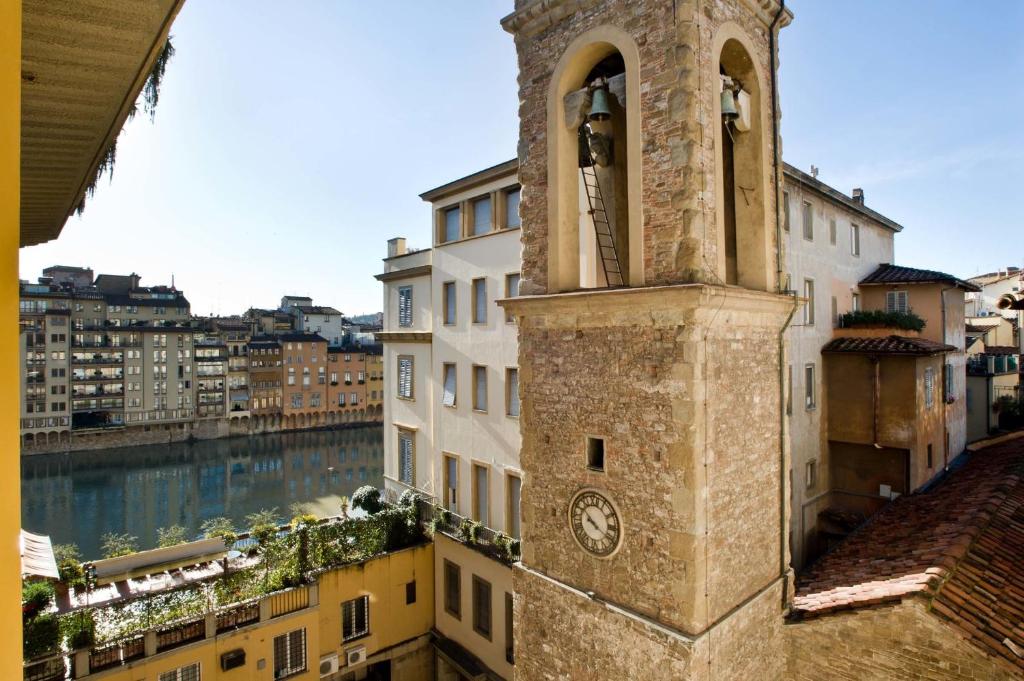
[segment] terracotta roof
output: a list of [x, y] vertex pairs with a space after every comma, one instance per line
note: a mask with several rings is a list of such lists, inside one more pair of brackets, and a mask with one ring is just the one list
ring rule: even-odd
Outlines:
[[888, 264], [882, 264], [872, 273], [860, 281], [860, 285], [883, 284], [916, 284], [939, 283], [951, 284], [966, 291], [981, 291], [980, 287], [970, 282], [962, 280], [952, 275], [943, 272], [905, 267]]
[[823, 557], [798, 579], [793, 616], [798, 619], [897, 601], [912, 594], [929, 600], [931, 612], [949, 622], [972, 644], [1024, 671], [1024, 657], [1015, 652], [1024, 648], [1024, 438], [977, 450], [964, 464], [928, 490], [897, 498], [832, 552]]
[[1019, 348], [1015, 346], [1008, 346], [986, 345], [985, 350], [985, 354], [996, 355], [1013, 355], [1020, 354]]
[[986, 333], [994, 327], [988, 326], [980, 326], [970, 323], [966, 323], [965, 328], [966, 332], [977, 333]]
[[865, 338], [855, 337], [842, 337], [833, 339], [822, 348], [821, 353], [887, 354], [920, 356], [935, 354], [957, 350], [955, 346], [935, 342], [927, 339], [894, 335], [884, 337]]

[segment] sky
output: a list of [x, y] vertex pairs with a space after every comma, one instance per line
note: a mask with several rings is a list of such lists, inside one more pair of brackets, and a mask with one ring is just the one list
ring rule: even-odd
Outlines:
[[[511, 0], [393, 0], [377, 3], [340, 0], [255, 1], [188, 1], [172, 29], [176, 53], [168, 67], [155, 119], [139, 114], [121, 133], [113, 181], [102, 180], [82, 217], [71, 217], [58, 240], [21, 251], [21, 277], [34, 280], [48, 264], [90, 266], [98, 273], [140, 273], [143, 285], [173, 283], [185, 292], [196, 314], [234, 314], [251, 307], [275, 307], [283, 294], [304, 295], [353, 315], [381, 310], [382, 288], [377, 280], [389, 237], [405, 236], [415, 248], [430, 245], [430, 210], [419, 193], [515, 156], [518, 128], [517, 68], [513, 40], [498, 23], [511, 9]], [[796, 20], [781, 33], [780, 80], [784, 160], [802, 169], [820, 168], [819, 178], [846, 193], [863, 187], [868, 205], [906, 227], [895, 239], [898, 264], [943, 270], [965, 277], [1024, 262], [1024, 117], [1024, 39], [1024, 1], [990, 0], [980, 5], [949, 0], [789, 0]]]

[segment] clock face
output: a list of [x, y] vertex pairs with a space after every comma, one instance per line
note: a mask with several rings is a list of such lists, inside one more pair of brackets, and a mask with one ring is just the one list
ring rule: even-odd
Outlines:
[[582, 490], [574, 497], [569, 508], [569, 523], [574, 536], [580, 546], [593, 555], [600, 557], [609, 557], [618, 547], [622, 534], [621, 522], [617, 511], [611, 502], [599, 492], [592, 490]]

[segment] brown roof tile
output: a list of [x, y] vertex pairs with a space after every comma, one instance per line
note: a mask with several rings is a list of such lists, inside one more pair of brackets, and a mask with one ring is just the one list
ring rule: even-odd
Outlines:
[[929, 600], [931, 611], [957, 628], [972, 644], [1024, 671], [1024, 657], [1015, 652], [1024, 650], [1024, 437], [976, 451], [962, 467], [953, 471], [943, 480], [929, 490], [897, 498], [832, 552], [823, 557], [798, 579], [793, 615], [797, 618], [815, 617], [842, 609], [869, 607], [916, 594]]
[[942, 272], [886, 264], [882, 264], [872, 273], [860, 281], [861, 285], [880, 284], [913, 284], [942, 283], [951, 284], [967, 291], [978, 292], [982, 289], [975, 284], [958, 278], [950, 274]]
[[930, 355], [957, 350], [954, 346], [935, 342], [927, 339], [894, 335], [884, 337], [863, 338], [859, 337], [845, 337], [835, 338], [822, 348], [822, 353], [890, 354], [917, 355]]

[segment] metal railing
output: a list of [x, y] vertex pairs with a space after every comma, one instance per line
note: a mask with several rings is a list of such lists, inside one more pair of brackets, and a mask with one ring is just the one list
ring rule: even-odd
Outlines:
[[162, 652], [206, 637], [206, 624], [205, 617], [202, 618], [179, 623], [161, 628], [156, 631], [156, 646], [157, 652]]
[[145, 635], [138, 635], [121, 641], [116, 641], [92, 648], [89, 653], [89, 669], [91, 673], [117, 666], [129, 661], [145, 657]]
[[57, 656], [31, 662], [24, 665], [23, 681], [64, 681], [67, 671], [67, 667], [63, 655]]
[[308, 587], [298, 587], [293, 589], [275, 594], [270, 597], [270, 608], [271, 618], [280, 616], [306, 608], [309, 604], [309, 591]]
[[218, 634], [223, 632], [232, 630], [250, 624], [258, 622], [260, 617], [260, 613], [259, 600], [235, 606], [217, 613], [216, 618], [216, 630]]

